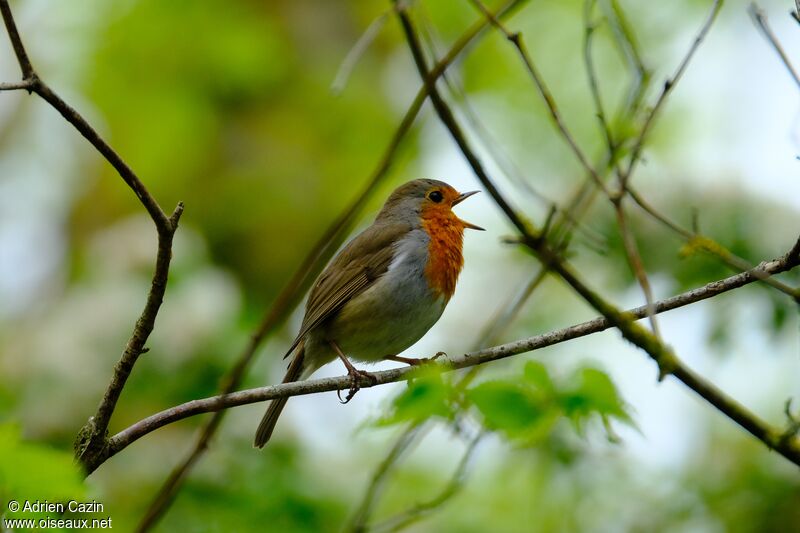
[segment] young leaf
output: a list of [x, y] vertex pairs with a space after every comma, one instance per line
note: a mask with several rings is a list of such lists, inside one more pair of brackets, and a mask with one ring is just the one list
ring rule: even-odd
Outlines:
[[480, 412], [483, 417], [486, 427], [502, 431], [513, 438], [528, 435], [541, 420], [546, 413], [546, 407], [537, 404], [534, 398], [523, 388], [515, 383], [500, 381], [489, 381], [478, 385], [468, 392], [468, 397]]
[[576, 425], [576, 429], [580, 432], [582, 423], [593, 414], [597, 414], [603, 417], [612, 417], [629, 424], [634, 425], [624, 403], [612, 381], [606, 373], [595, 368], [587, 367], [578, 371], [574, 377], [575, 385], [561, 396], [561, 404], [567, 414]]
[[546, 393], [550, 394], [554, 392], [555, 388], [545, 365], [537, 361], [529, 361], [525, 364], [524, 373], [525, 380], [532, 385]]
[[451, 385], [442, 379], [441, 373], [437, 371], [433, 373], [421, 373], [420, 377], [409, 382], [405, 390], [393, 400], [390, 415], [378, 421], [380, 425], [389, 425], [407, 421], [420, 421], [433, 416], [437, 416], [448, 419], [452, 418], [454, 409], [452, 400], [453, 394]]

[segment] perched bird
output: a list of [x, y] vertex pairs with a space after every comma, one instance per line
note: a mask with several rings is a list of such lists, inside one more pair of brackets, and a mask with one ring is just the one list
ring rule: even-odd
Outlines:
[[[478, 191], [460, 193], [444, 182], [430, 179], [417, 179], [398, 187], [389, 197], [373, 223], [345, 246], [320, 275], [311, 289], [300, 330], [284, 358], [293, 355], [283, 383], [306, 379], [319, 368], [337, 358], [341, 359], [353, 381], [352, 396], [361, 380], [375, 379], [370, 373], [355, 368], [347, 357], [362, 362], [375, 362], [387, 359], [416, 365], [422, 360], [397, 357], [399, 353], [414, 344], [436, 323], [454, 292], [458, 276], [463, 266], [462, 246], [464, 229], [484, 229], [460, 219], [453, 213], [452, 208]], [[280, 398], [272, 401], [256, 432], [254, 445], [261, 449], [269, 439], [288, 398]]]

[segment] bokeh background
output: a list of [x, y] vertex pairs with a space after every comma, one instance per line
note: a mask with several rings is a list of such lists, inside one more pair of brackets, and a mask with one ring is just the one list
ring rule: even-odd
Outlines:
[[[274, 298], [327, 225], [362, 189], [420, 83], [396, 20], [385, 2], [88, 0], [79, 2], [12, 1], [23, 39], [40, 75], [93, 124], [139, 175], [166, 211], [181, 199], [187, 206], [176, 238], [168, 291], [146, 354], [137, 365], [112, 422], [112, 432], [173, 404], [213, 394]], [[56, 112], [35, 96], [0, 93], [0, 451], [26, 458], [0, 469], [0, 497], [57, 485], [103, 502], [119, 530], [133, 530], [162, 480], [191, 447], [202, 417], [187, 420], [152, 433], [106, 463], [81, 485], [68, 470], [73, 438], [96, 407], [145, 297], [154, 261], [155, 231], [144, 211], [116, 173]], [[415, 531], [790, 531], [800, 523], [799, 471], [671, 379], [657, 384], [655, 365], [611, 331], [494, 364], [482, 371], [477, 381], [519, 377], [528, 361], [538, 361], [558, 383], [589, 366], [609, 374], [632, 419], [603, 426], [598, 417], [573, 425], [565, 418], [534, 439], [490, 431], [477, 445], [454, 496], [410, 526]], [[751, 21], [743, 1], [729, 1], [664, 110], [633, 181], [648, 200], [689, 228], [695, 215], [702, 231], [754, 264], [786, 252], [800, 231], [798, 89]], [[164, 531], [341, 531], [362, 499], [369, 480], [403, 426], [384, 422], [405, 384], [362, 391], [345, 407], [331, 393], [291, 400], [269, 447], [255, 451], [250, 444], [264, 405], [235, 408], [157, 529]], [[577, 162], [549, 123], [547, 112], [516, 54], [500, 34], [490, 30], [449, 70], [453, 105], [468, 127], [504, 193], [539, 225], [545, 220], [549, 200], [563, 202], [584, 179]], [[800, 393], [800, 324], [796, 304], [772, 288], [754, 285], [659, 317], [664, 338], [693, 367], [776, 426], [785, 424], [784, 402]], [[406, 355], [456, 354], [474, 347], [480, 330], [515, 297], [537, 269], [536, 259], [501, 240], [513, 230], [484, 193], [459, 206], [459, 215], [489, 229], [466, 237], [466, 266], [457, 293], [439, 324]], [[590, 155], [603, 150], [582, 59], [583, 1], [531, 0], [508, 23], [522, 32], [571, 129]], [[438, 422], [398, 465], [375, 509], [375, 523], [441, 493], [483, 419], [474, 416], [457, 424]], [[651, 103], [689, 46], [707, 13], [709, 1], [622, 2], [654, 80], [647, 97]], [[569, 257], [593, 285], [621, 306], [639, 306], [644, 299], [627, 266], [610, 205], [599, 198], [575, 235]], [[393, 187], [417, 176], [437, 177], [465, 191], [479, 186], [427, 104], [358, 227], [364, 227]], [[686, 252], [683, 240], [631, 207], [636, 237], [658, 299], [727, 275], [732, 271], [708, 254]], [[548, 278], [495, 341], [514, 340], [591, 318], [596, 315], [556, 279]], [[412, 6], [430, 48], [441, 54], [479, 15], [469, 2], [426, 0]], [[243, 386], [277, 383], [285, 370], [280, 357], [299, 325], [299, 310], [268, 340]], [[624, 95], [630, 77], [601, 22], [594, 54], [609, 107]], [[774, 0], [761, 2], [789, 56], [800, 62], [800, 27], [786, 14], [793, 2]], [[369, 25], [383, 16], [375, 37], [335, 89], [332, 85], [346, 56]], [[0, 79], [9, 82], [20, 76], [6, 37], [0, 41]], [[332, 364], [319, 375], [339, 375], [342, 369]], [[782, 279], [797, 287], [796, 273]]]

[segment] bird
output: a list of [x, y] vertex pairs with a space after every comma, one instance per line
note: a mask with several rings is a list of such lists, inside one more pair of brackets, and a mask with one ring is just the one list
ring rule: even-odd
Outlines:
[[[462, 250], [464, 229], [485, 230], [456, 216], [452, 208], [479, 191], [460, 193], [445, 182], [432, 179], [416, 179], [400, 186], [391, 193], [371, 225], [347, 243], [316, 279], [310, 291], [300, 329], [283, 359], [292, 356], [283, 383], [304, 380], [322, 366], [338, 358], [345, 366], [353, 384], [347, 397], [348, 402], [363, 381], [374, 381], [374, 375], [356, 368], [349, 359], [367, 363], [390, 360], [416, 366], [428, 360], [402, 357], [397, 355], [418, 341], [439, 319], [453, 294], [464, 263]], [[288, 398], [273, 399], [256, 432], [254, 446], [261, 449], [270, 438]]]

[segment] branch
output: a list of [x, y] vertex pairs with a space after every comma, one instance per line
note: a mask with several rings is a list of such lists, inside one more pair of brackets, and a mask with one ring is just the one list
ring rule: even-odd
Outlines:
[[133, 191], [154, 222], [158, 235], [158, 247], [153, 277], [144, 308], [136, 323], [120, 359], [115, 366], [113, 375], [96, 413], [81, 430], [76, 440], [76, 457], [84, 466], [91, 463], [93, 456], [102, 454], [107, 442], [106, 438], [108, 425], [127, 380], [140, 354], [146, 351], [145, 346], [151, 332], [165, 292], [171, 256], [172, 241], [184, 206], [181, 202], [168, 217], [133, 171], [124, 161], [100, 136], [79, 113], [58, 96], [36, 73], [25, 50], [10, 9], [7, 0], [0, 0], [0, 10], [23, 77], [22, 83], [3, 84], [3, 90], [25, 89], [38, 95], [52, 106], [88, 140], [116, 170], [120, 176]]
[[[230, 371], [222, 380], [221, 394], [227, 394], [237, 389], [253, 360], [258, 348], [266, 337], [279, 325], [296, 305], [314, 278], [339, 247], [364, 205], [386, 176], [393, 162], [402, 140], [409, 131], [428, 95], [428, 90], [470, 43], [483, 32], [488, 23], [484, 20], [480, 20], [466, 31], [431, 71], [409, 107], [364, 190], [332, 224], [313, 247], [291, 279], [283, 289], [271, 307], [246, 348]], [[137, 531], [149, 531], [166, 511], [190, 470], [202, 456], [220, 425], [226, 411], [218, 411], [202, 428], [191, 451], [171, 472], [156, 494], [137, 527]], [[525, 0], [510, 0], [497, 12], [500, 17], [511, 15]], [[104, 459], [90, 466], [90, 472], [102, 463]]]
[[18, 61], [22, 74], [23, 79], [31, 79], [36, 75], [22, 42], [8, 4], [7, 0], [2, 0], [0, 3], [0, 9], [13, 49]]
[[6, 82], [0, 83], [0, 91], [25, 90], [31, 91], [34, 83], [30, 80], [24, 80], [20, 82], [12, 82], [10, 83]]
[[[770, 27], [765, 12], [754, 2], [749, 5], [748, 11], [754, 22], [771, 45], [780, 58], [796, 84], [800, 87], [800, 77], [789, 59], [780, 43]], [[792, 12], [794, 17], [796, 12]]]
[[344, 90], [348, 80], [354, 69], [357, 63], [377, 37], [391, 14], [391, 10], [388, 9], [381, 13], [368, 25], [366, 29], [347, 54], [338, 69], [330, 88], [331, 93], [336, 96], [340, 95]]
[[654, 298], [651, 285], [642, 260], [635, 238], [625, 215], [622, 197], [618, 197], [614, 202], [615, 212], [617, 220], [617, 224], [621, 235], [626, 258], [630, 268], [641, 288], [645, 299], [648, 310], [648, 317], [653, 333], [660, 338], [661, 336], [657, 321], [655, 317], [653, 302]]
[[[350, 376], [341, 376], [274, 385], [246, 390], [190, 401], [162, 411], [139, 421], [110, 438], [107, 453], [100, 463], [115, 455], [137, 440], [162, 427], [186, 418], [201, 414], [274, 399], [348, 389], [351, 384]], [[533, 351], [606, 330], [615, 326], [609, 318], [599, 317], [592, 320], [544, 334], [468, 353], [449, 363], [435, 364], [443, 371], [450, 371], [482, 364]], [[788, 254], [781, 258], [763, 262], [754, 269], [719, 280], [655, 303], [656, 312], [661, 313], [689, 305], [747, 285], [766, 275], [773, 275], [793, 269], [800, 263], [796, 256], [791, 262]], [[413, 367], [404, 367], [374, 373], [376, 380], [374, 384], [364, 383], [363, 388], [413, 379]], [[800, 442], [793, 440], [782, 450], [776, 447], [783, 455], [800, 465]], [[628, 310], [623, 313], [629, 320], [640, 319], [647, 316], [646, 305]], [[748, 412], [749, 424], [767, 427], [764, 423]]]

